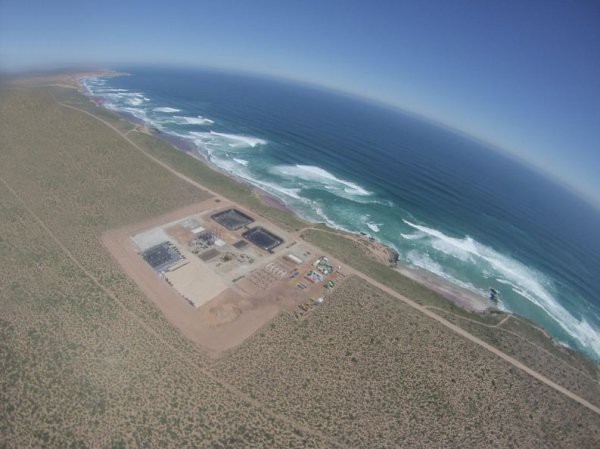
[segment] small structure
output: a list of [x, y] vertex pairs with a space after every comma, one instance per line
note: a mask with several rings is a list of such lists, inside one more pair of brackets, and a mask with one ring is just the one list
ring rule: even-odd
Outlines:
[[305, 278], [311, 282], [314, 283], [319, 283], [323, 281], [323, 275], [316, 271], [312, 270], [306, 274]]
[[303, 261], [298, 257], [295, 255], [290, 253], [286, 256], [285, 257], [285, 258], [294, 263], [298, 265], [301, 265]]
[[326, 276], [327, 276], [333, 272], [333, 267], [329, 261], [327, 257], [323, 256], [324, 257], [319, 258], [313, 265], [315, 268]]

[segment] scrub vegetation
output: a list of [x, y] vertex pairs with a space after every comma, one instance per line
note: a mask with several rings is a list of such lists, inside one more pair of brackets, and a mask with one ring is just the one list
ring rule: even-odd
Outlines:
[[[598, 447], [600, 440], [599, 416], [393, 298], [354, 277], [347, 280], [318, 307], [299, 321], [283, 313], [239, 347], [214, 360], [183, 337], [124, 274], [99, 241], [106, 230], [145, 220], [210, 197], [209, 193], [185, 182], [141, 154], [124, 139], [91, 116], [60, 106], [52, 95], [104, 118], [155, 156], [214, 191], [239, 202], [292, 231], [307, 225], [290, 213], [265, 206], [246, 185], [234, 181], [151, 136], [135, 131], [128, 123], [96, 107], [74, 91], [61, 88], [2, 87], [0, 95], [0, 447], [204, 447], [208, 448], [427, 447]], [[525, 361], [567, 387], [598, 404], [598, 392], [585, 383], [598, 374], [596, 365], [568, 354], [554, 354], [552, 343], [532, 327], [512, 318], [501, 325], [555, 355], [549, 356], [512, 337], [486, 336], [489, 328], [463, 318], [476, 320], [488, 325], [499, 324], [503, 317], [479, 317], [461, 309], [373, 259], [341, 237], [310, 230], [302, 235], [350, 265], [360, 265], [366, 274], [424, 304], [441, 309], [454, 322]], [[565, 362], [576, 368], [568, 372]]]
[[213, 369], [223, 378], [282, 413], [288, 413], [293, 419], [343, 440], [349, 446], [368, 448], [399, 447], [593, 447], [600, 437], [597, 416], [476, 345], [449, 331], [424, 315], [357, 278], [350, 278], [305, 320], [297, 321], [282, 315], [256, 337], [248, 341], [217, 364]]

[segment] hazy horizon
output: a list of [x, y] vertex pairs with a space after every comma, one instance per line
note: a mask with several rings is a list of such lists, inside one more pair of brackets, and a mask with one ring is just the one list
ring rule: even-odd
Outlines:
[[594, 292], [600, 287], [594, 274], [599, 269], [597, 232], [600, 215], [553, 180], [471, 138], [439, 126], [434, 122], [377, 103], [304, 84], [225, 71], [139, 67], [115, 67], [131, 76], [87, 77], [82, 80], [84, 92], [104, 107], [160, 132], [161, 136], [214, 167], [267, 192], [304, 219], [356, 234], [364, 233], [396, 250], [399, 262], [418, 267], [485, 297], [490, 286], [502, 291], [502, 307], [539, 323], [560, 341], [600, 358], [596, 329], [600, 324]]
[[289, 5], [264, 0], [255, 5], [214, 2], [180, 2], [167, 8], [157, 5], [151, 8], [135, 2], [124, 5], [112, 2], [95, 5], [35, 2], [27, 5], [5, 0], [0, 6], [0, 71], [56, 67], [60, 65], [117, 66], [128, 64], [203, 67], [247, 72], [265, 76], [273, 76], [333, 89], [370, 100], [380, 102], [423, 117], [492, 145], [550, 176], [600, 210], [600, 179], [596, 173], [600, 160], [597, 105], [600, 101], [599, 29], [593, 25], [600, 16], [600, 8], [590, 2], [571, 6], [558, 2], [532, 2], [525, 5], [484, 5], [462, 2], [450, 5], [434, 2], [425, 4], [384, 2], [375, 9], [359, 2]]
[[581, 449], [600, 446], [600, 2], [552, 0], [501, 2], [422, 0], [309, 0], [298, 2], [271, 0], [78, 1], [0, 0], [0, 369], [0, 447], [222, 448], [319, 449], [331, 448], [554, 447]]
[[[301, 84], [310, 88], [328, 91], [340, 95], [349, 96], [365, 102], [372, 103], [384, 108], [392, 109], [400, 113], [414, 116], [432, 123], [468, 139], [478, 142], [492, 151], [497, 152], [523, 165], [554, 182], [585, 203], [593, 208], [596, 212], [600, 212], [600, 197], [580, 189], [576, 185], [514, 152], [467, 130], [457, 128], [451, 124], [443, 121], [436, 117], [430, 117], [418, 112], [407, 109], [401, 105], [394, 104], [381, 99], [370, 97], [324, 84], [261, 72], [202, 65], [176, 65], [165, 63], [167, 64], [136, 64], [135, 67], [179, 68], [189, 70], [204, 70], [231, 73], [238, 73], [260, 78], [274, 79], [281, 82], [288, 82]], [[122, 70], [126, 72], [127, 67], [134, 67], [133, 65], [105, 64], [81, 66], [66, 65], [54, 67], [42, 67], [13, 71], [0, 71], [0, 75], [16, 76], [33, 75], [41, 73], [112, 70], [117, 71]]]

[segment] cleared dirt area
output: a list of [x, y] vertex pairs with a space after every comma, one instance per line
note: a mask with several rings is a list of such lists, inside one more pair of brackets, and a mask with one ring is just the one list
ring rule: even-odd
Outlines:
[[226, 284], [220, 277], [214, 275], [211, 271], [205, 268], [200, 260], [190, 259], [175, 269], [170, 270], [165, 276], [165, 279], [172, 285], [176, 286], [176, 290], [183, 296], [191, 301], [196, 308], [201, 307], [228, 288]]
[[[315, 256], [303, 244], [295, 242], [290, 234], [263, 220], [259, 221], [286, 241], [272, 252], [265, 251], [249, 243], [236, 253], [226, 252], [227, 245], [241, 240], [244, 229], [228, 230], [218, 225], [211, 236], [218, 236], [219, 246], [212, 244], [203, 252], [195, 254], [189, 250], [195, 234], [179, 223], [188, 224], [202, 230], [214, 226], [211, 216], [215, 211], [227, 208], [234, 205], [221, 198], [212, 198], [158, 217], [103, 233], [102, 242], [125, 272], [156, 305], [168, 320], [188, 338], [213, 356], [238, 345], [283, 311], [301, 313], [300, 305], [311, 304], [328, 292], [324, 287], [326, 275], [319, 283], [307, 279], [303, 274], [310, 272]], [[185, 259], [159, 274], [141, 257], [139, 244], [149, 246], [169, 235], [173, 236], [174, 243]], [[241, 255], [247, 258], [242, 262], [235, 260]]]

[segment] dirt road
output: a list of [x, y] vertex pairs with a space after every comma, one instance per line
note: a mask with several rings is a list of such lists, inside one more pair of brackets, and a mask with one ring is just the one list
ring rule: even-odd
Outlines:
[[[434, 320], [457, 334], [482, 347], [519, 369], [562, 394], [577, 402], [600, 416], [600, 408], [591, 403], [539, 373], [530, 368], [518, 360], [512, 357], [440, 316], [434, 312], [360, 272], [348, 266], [346, 270], [355, 275]], [[202, 190], [219, 197], [220, 195], [177, 171], [164, 162], [149, 154], [134, 142], [124, 133], [105, 120], [89, 112], [67, 104], [62, 103], [55, 99], [59, 105], [87, 115], [101, 122], [120, 136], [145, 156], [177, 177]], [[50, 234], [52, 233], [31, 210], [29, 212], [42, 224], [45, 230]], [[110, 297], [118, 300], [113, 294], [101, 286]], [[53, 239], [67, 252], [69, 251], [52, 235]], [[81, 265], [68, 253], [69, 257], [83, 269]], [[9, 185], [2, 181], [5, 185], [16, 195]], [[255, 402], [246, 397], [247, 402]], [[151, 328], [147, 330], [155, 334]], [[146, 327], [142, 321], [140, 324]], [[92, 277], [93, 281], [99, 282]], [[17, 196], [21, 202], [23, 201]]]

